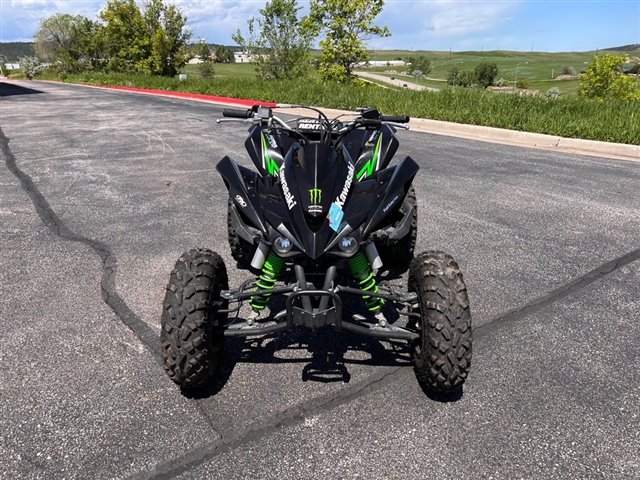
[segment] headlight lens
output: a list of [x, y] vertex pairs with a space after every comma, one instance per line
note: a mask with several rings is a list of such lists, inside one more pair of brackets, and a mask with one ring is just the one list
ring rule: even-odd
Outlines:
[[292, 242], [288, 239], [284, 237], [279, 236], [274, 240], [273, 245], [275, 251], [279, 254], [285, 254], [291, 251], [293, 246]]
[[338, 246], [341, 251], [347, 254], [353, 255], [358, 249], [359, 245], [355, 238], [351, 236], [346, 236], [338, 242]]

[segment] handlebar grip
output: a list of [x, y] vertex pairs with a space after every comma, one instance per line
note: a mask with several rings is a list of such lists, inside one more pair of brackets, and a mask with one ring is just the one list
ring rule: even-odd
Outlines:
[[358, 123], [363, 126], [370, 127], [378, 127], [382, 124], [380, 119], [374, 119], [360, 118], [359, 120], [358, 118]]
[[222, 115], [225, 117], [238, 118], [245, 119], [252, 118], [254, 113], [252, 109], [243, 110], [239, 109], [223, 109]]
[[391, 116], [383, 115], [380, 120], [387, 122], [400, 123], [409, 123], [410, 119], [410, 117], [406, 115], [395, 116]]

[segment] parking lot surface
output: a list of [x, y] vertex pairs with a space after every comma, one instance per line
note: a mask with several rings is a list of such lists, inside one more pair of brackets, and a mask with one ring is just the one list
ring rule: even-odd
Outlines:
[[[549, 152], [401, 131], [398, 159], [410, 154], [421, 166], [416, 181], [419, 210], [418, 251], [442, 248], [457, 258], [467, 281], [474, 325], [474, 363], [462, 397], [449, 403], [429, 399], [417, 384], [405, 352], [394, 353], [388, 344], [333, 332], [293, 333], [277, 339], [228, 342], [224, 387], [202, 398], [185, 397], [165, 376], [159, 356], [159, 317], [169, 272], [182, 252], [197, 245], [214, 249], [224, 257], [232, 285], [250, 276], [235, 268], [226, 239], [226, 191], [214, 165], [226, 154], [249, 166], [244, 148], [245, 126], [214, 124], [222, 108], [211, 104], [39, 82], [0, 83], [0, 379], [0, 478], [431, 478], [448, 479], [575, 478], [632, 479], [640, 472], [640, 376], [638, 372], [640, 321], [640, 164]], [[304, 373], [321, 364], [342, 372], [339, 378], [310, 377]]]

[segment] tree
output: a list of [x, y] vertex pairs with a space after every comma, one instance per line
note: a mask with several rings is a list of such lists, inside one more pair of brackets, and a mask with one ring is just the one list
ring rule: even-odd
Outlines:
[[66, 56], [68, 52], [76, 43], [76, 28], [87, 18], [80, 16], [75, 16], [64, 13], [57, 13], [40, 21], [40, 25], [34, 37], [34, 45], [36, 53], [42, 60], [49, 62], [61, 61], [63, 56]]
[[257, 20], [253, 17], [248, 20], [249, 37], [245, 39], [239, 30], [231, 37], [244, 50], [254, 57], [257, 71], [260, 77], [266, 79], [279, 79], [296, 78], [304, 74], [310, 64], [310, 49], [313, 36], [303, 29], [297, 15], [300, 8], [295, 0], [272, 0], [266, 4], [265, 8], [260, 10], [260, 16]]
[[202, 40], [196, 44], [193, 52], [197, 58], [203, 61], [206, 61], [210, 59], [211, 51], [209, 47], [205, 41]]
[[499, 72], [498, 65], [494, 62], [482, 62], [475, 67], [474, 72], [475, 81], [481, 86], [485, 88], [492, 85]]
[[103, 22], [103, 37], [105, 46], [106, 70], [118, 72], [133, 72], [140, 69], [140, 64], [150, 56], [150, 43], [145, 22], [142, 13], [134, 0], [108, 0], [106, 7], [98, 15]]
[[146, 24], [147, 34], [150, 44], [150, 54], [145, 66], [140, 69], [153, 74], [165, 76], [175, 76], [188, 60], [188, 42], [192, 33], [186, 29], [186, 18], [174, 4], [165, 5], [162, 0], [151, 0], [145, 7], [143, 17]]
[[234, 58], [233, 51], [229, 48], [225, 46], [219, 45], [215, 47], [215, 61], [218, 63], [229, 63], [233, 62]]
[[55, 63], [58, 69], [67, 72], [76, 72], [97, 65], [102, 57], [102, 53], [100, 49], [96, 38], [98, 25], [87, 18], [79, 15], [75, 16], [59, 13], [41, 20], [39, 28], [34, 37], [34, 45], [37, 55], [42, 59], [51, 63]]
[[215, 70], [213, 64], [213, 63], [209, 58], [198, 65], [198, 69], [200, 73], [201, 76], [206, 79], [213, 78], [215, 74]]
[[457, 67], [454, 66], [450, 71], [447, 80], [447, 84], [454, 86], [469, 87], [476, 83], [474, 72], [469, 71], [467, 70], [459, 71]]
[[430, 73], [432, 69], [431, 60], [424, 56], [420, 55], [416, 57], [406, 59], [406, 63], [411, 63], [408, 67], [408, 72], [412, 72], [418, 69], [422, 74], [426, 76]]
[[626, 61], [626, 57], [607, 54], [599, 57], [595, 57], [585, 72], [580, 75], [579, 95], [591, 98], [605, 99], [612, 98], [628, 100], [635, 99], [640, 99], [640, 94], [636, 87], [636, 80], [633, 76], [625, 75], [622, 71], [622, 66]]
[[372, 23], [384, 7], [384, 0], [311, 0], [310, 13], [304, 22], [305, 28], [315, 36], [324, 33], [325, 37], [320, 43], [321, 51], [320, 66], [320, 72], [324, 78], [342, 81], [351, 79], [353, 69], [358, 63], [367, 62], [369, 57], [364, 41], [371, 36], [377, 36], [386, 37], [391, 35], [388, 27], [377, 26]]
[[165, 5], [162, 0], [150, 0], [142, 12], [134, 0], [109, 0], [99, 16], [103, 23], [102, 33], [107, 61], [106, 69], [114, 71], [135, 71], [173, 77], [188, 60], [188, 44], [191, 34], [185, 27], [187, 20], [174, 5]]

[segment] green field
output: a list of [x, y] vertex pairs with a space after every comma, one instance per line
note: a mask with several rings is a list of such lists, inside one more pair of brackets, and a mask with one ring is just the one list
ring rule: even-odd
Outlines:
[[[257, 76], [254, 65], [250, 64], [231, 63], [227, 64], [221, 63], [214, 64], [215, 78], [238, 78], [242, 79], [249, 78], [256, 78]], [[180, 71], [189, 76], [201, 77], [198, 63], [197, 64], [187, 65]]]
[[[613, 52], [562, 52], [558, 53], [498, 51], [474, 52], [408, 51], [395, 50], [397, 51], [370, 51], [371, 60], [385, 61], [411, 58], [417, 55], [423, 55], [432, 60], [432, 71], [426, 80], [415, 82], [420, 84], [437, 88], [440, 82], [444, 81], [453, 67], [463, 70], [473, 70], [480, 62], [494, 62], [498, 65], [499, 71], [497, 79], [503, 79], [505, 85], [514, 85], [516, 78], [516, 68], [518, 80], [526, 80], [532, 89], [537, 89], [544, 93], [550, 88], [555, 87], [559, 88], [562, 94], [576, 94], [579, 83], [577, 79], [563, 80], [555, 79], [567, 67], [572, 67], [578, 73], [584, 71], [595, 55]], [[383, 73], [390, 70], [394, 70], [398, 72], [406, 71], [406, 67], [373, 67], [362, 70]], [[399, 78], [398, 74], [386, 74]]]

